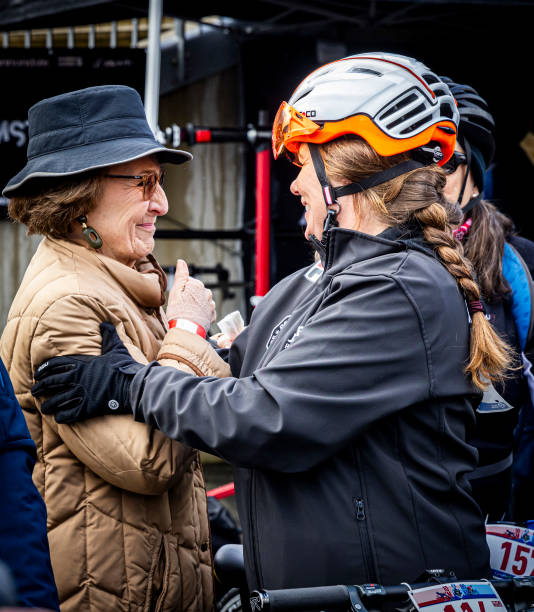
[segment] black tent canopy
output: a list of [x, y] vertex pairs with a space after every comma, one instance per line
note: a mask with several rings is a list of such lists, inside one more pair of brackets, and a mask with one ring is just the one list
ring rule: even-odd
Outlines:
[[[323, 27], [341, 22], [359, 27], [375, 27], [411, 22], [437, 22], [453, 18], [468, 19], [480, 18], [480, 11], [482, 7], [492, 15], [503, 5], [512, 10], [522, 7], [534, 6], [534, 0], [362, 0], [356, 1], [336, 0], [254, 0], [246, 3], [236, 2], [222, 3], [216, 0], [202, 0], [186, 3], [175, 0], [163, 0], [163, 14], [185, 19], [198, 20], [214, 14], [239, 20], [239, 24], [247, 33], [258, 32], [278, 32], [305, 27]], [[148, 16], [148, 0], [69, 0], [66, 4], [65, 0], [0, 0], [0, 27], [5, 30], [82, 25], [91, 23]]]

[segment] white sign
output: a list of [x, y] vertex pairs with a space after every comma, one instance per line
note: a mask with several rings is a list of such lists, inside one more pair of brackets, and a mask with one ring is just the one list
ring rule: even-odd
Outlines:
[[534, 576], [534, 530], [514, 525], [496, 524], [486, 524], [486, 535], [488, 546], [490, 550], [490, 564], [493, 574], [497, 578], [505, 578], [523, 576]]
[[434, 612], [506, 612], [506, 608], [490, 582], [486, 581], [468, 581], [464, 582], [455, 582], [416, 589], [407, 592], [417, 611]]

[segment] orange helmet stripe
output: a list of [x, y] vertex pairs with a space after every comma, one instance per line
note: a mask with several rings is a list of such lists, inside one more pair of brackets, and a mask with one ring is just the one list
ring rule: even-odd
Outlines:
[[453, 121], [447, 120], [440, 121], [415, 135], [405, 139], [400, 139], [389, 136], [376, 126], [367, 115], [357, 115], [338, 121], [326, 121], [321, 128], [310, 133], [291, 136], [284, 142], [285, 147], [293, 153], [297, 154], [301, 143], [306, 142], [321, 144], [347, 134], [357, 134], [367, 141], [379, 155], [389, 156], [405, 152], [425, 145], [432, 141], [439, 143], [443, 154], [443, 159], [439, 162], [440, 166], [445, 164], [450, 158], [454, 151], [456, 136], [456, 127]]

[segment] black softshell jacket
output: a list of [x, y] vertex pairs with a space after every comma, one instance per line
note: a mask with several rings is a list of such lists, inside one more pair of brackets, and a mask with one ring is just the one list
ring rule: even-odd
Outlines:
[[371, 582], [390, 584], [415, 580], [426, 568], [453, 568], [459, 578], [480, 578], [489, 576], [488, 555], [482, 519], [464, 475], [476, 466], [476, 451], [464, 441], [474, 422], [473, 406], [481, 399], [462, 371], [468, 357], [468, 320], [466, 306], [453, 278], [431, 253], [414, 240], [399, 240], [399, 233], [392, 229], [376, 237], [345, 229], [333, 229], [329, 234], [324, 273], [315, 266], [290, 276], [275, 286], [256, 308], [248, 328], [234, 341], [229, 359], [234, 379], [197, 378], [170, 368], [149, 365], [135, 374], [129, 394], [137, 418], [192, 446], [219, 455], [234, 465], [238, 506], [244, 534], [245, 558], [249, 588], [273, 588]]

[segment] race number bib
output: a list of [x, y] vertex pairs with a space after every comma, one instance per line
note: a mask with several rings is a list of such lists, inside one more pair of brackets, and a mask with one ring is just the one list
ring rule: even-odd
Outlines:
[[417, 611], [432, 612], [494, 612], [506, 612], [504, 605], [491, 583], [484, 581], [469, 581], [467, 582], [455, 582], [408, 591], [409, 596]]
[[494, 524], [486, 524], [486, 535], [488, 546], [490, 550], [490, 565], [495, 578], [505, 578], [523, 576], [534, 576], [534, 530], [514, 525]]

